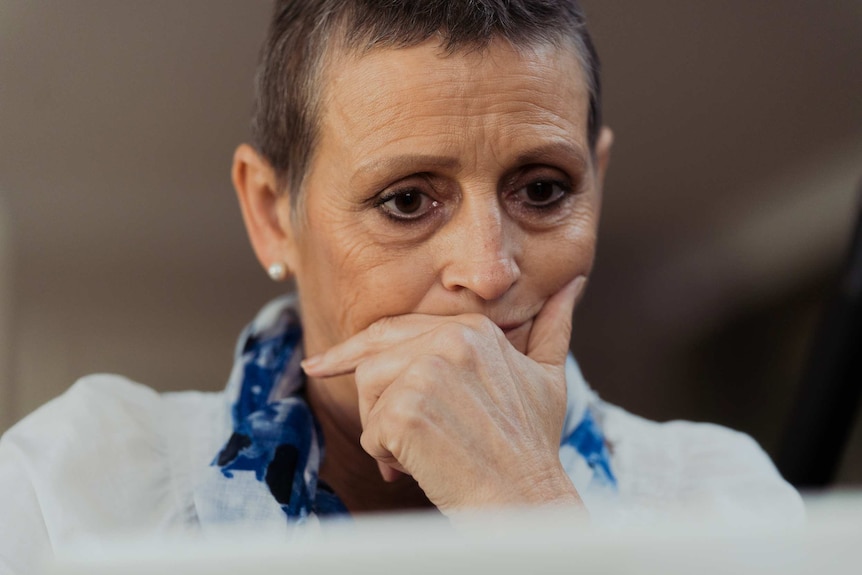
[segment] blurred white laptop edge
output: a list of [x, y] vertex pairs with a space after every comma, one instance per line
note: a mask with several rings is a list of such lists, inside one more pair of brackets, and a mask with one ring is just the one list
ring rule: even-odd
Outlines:
[[403, 573], [459, 575], [489, 572], [496, 575], [534, 573], [586, 573], [741, 574], [862, 573], [862, 492], [811, 497], [806, 500], [809, 518], [806, 526], [746, 525], [706, 521], [701, 515], [680, 513], [659, 522], [620, 526], [599, 526], [571, 519], [571, 515], [548, 511], [506, 512], [459, 517], [452, 521], [429, 514], [377, 516], [294, 529], [286, 538], [284, 531], [256, 533], [246, 529], [203, 534], [178, 533], [168, 537], [119, 539], [109, 542], [84, 542], [60, 552], [42, 572], [46, 575], [142, 575], [175, 573], [216, 575], [313, 574], [379, 574], [393, 569]]

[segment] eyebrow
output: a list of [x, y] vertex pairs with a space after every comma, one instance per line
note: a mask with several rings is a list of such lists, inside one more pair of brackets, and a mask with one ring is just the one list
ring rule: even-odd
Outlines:
[[461, 165], [460, 161], [455, 157], [420, 154], [404, 154], [402, 155], [390, 156], [363, 163], [353, 174], [351, 181], [381, 173], [390, 174], [396, 173], [406, 175], [418, 172], [426, 172], [432, 169], [457, 170]]
[[563, 159], [566, 163], [574, 161], [573, 167], [581, 172], [585, 172], [589, 167], [588, 157], [580, 146], [574, 144], [567, 141], [557, 141], [532, 148], [523, 152], [517, 156], [515, 162], [516, 166], [523, 166], [531, 164], [539, 164], [560, 162]]
[[[447, 156], [420, 154], [402, 154], [368, 161], [359, 166], [351, 178], [351, 182], [377, 174], [394, 174], [407, 175], [420, 172], [427, 172], [434, 169], [457, 170], [462, 166], [458, 158]], [[554, 163], [563, 160], [567, 163], [573, 160], [575, 169], [582, 172], [587, 171], [589, 163], [586, 155], [581, 147], [566, 141], [559, 141], [541, 145], [522, 152], [515, 159], [514, 166], [523, 166], [531, 164]]]

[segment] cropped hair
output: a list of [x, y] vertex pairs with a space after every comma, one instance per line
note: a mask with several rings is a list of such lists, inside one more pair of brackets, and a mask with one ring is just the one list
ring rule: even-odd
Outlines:
[[548, 44], [573, 47], [582, 67], [572, 73], [584, 73], [589, 90], [587, 138], [593, 152], [601, 125], [601, 105], [600, 64], [577, 0], [277, 0], [267, 36], [261, 50], [255, 83], [255, 98], [252, 122], [252, 144], [274, 169], [279, 187], [291, 189], [293, 201], [298, 196], [317, 141], [321, 108], [322, 77], [327, 55], [338, 48], [360, 55], [377, 48], [403, 48], [415, 46], [437, 37], [445, 54], [483, 49], [496, 38], [505, 39], [516, 48], [530, 48]]

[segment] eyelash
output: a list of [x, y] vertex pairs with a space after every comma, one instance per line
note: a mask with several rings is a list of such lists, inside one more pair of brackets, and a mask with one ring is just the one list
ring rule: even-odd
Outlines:
[[519, 203], [524, 209], [536, 212], [547, 212], [559, 208], [562, 203], [573, 193], [573, 187], [571, 183], [564, 180], [549, 178], [537, 178], [514, 190], [513, 195], [517, 196], [523, 190], [533, 185], [540, 184], [548, 184], [561, 190], [559, 196], [547, 203], [533, 204], [520, 200]]
[[[399, 224], [412, 224], [417, 223], [426, 218], [431, 210], [439, 207], [440, 203], [436, 200], [432, 199], [428, 194], [415, 187], [409, 187], [385, 193], [377, 198], [374, 202], [374, 207], [381, 211], [385, 217]], [[409, 194], [415, 194], [420, 196], [420, 201], [425, 202], [430, 202], [430, 207], [423, 213], [414, 217], [398, 215], [393, 211], [387, 208], [385, 204], [400, 197], [403, 197]]]
[[[431, 211], [439, 207], [440, 203], [417, 187], [408, 187], [384, 193], [375, 199], [373, 206], [387, 218], [396, 223], [404, 225], [411, 225], [416, 224], [430, 217]], [[513, 196], [518, 196], [520, 192], [532, 185], [541, 184], [548, 184], [560, 190], [559, 196], [548, 203], [540, 204], [532, 204], [522, 199], [517, 200], [519, 208], [537, 215], [550, 212], [561, 207], [562, 203], [573, 194], [574, 188], [571, 183], [565, 180], [541, 177], [532, 180], [506, 195]], [[420, 196], [420, 201], [428, 202], [432, 205], [421, 214], [414, 217], [399, 215], [387, 208], [386, 204], [398, 198], [409, 194], [416, 194]]]

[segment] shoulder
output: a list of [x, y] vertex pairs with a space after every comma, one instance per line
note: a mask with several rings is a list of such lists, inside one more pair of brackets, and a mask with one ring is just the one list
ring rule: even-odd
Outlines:
[[[192, 414], [199, 413], [201, 417], [216, 413], [219, 395], [198, 393], [160, 394], [150, 388], [116, 375], [92, 375], [79, 380], [67, 392], [38, 409], [9, 430], [0, 441], [0, 507], [15, 510], [0, 517], [0, 542], [23, 523], [30, 527], [22, 536], [44, 541], [45, 549], [54, 548], [76, 537], [181, 523], [191, 510], [184, 500], [191, 489], [183, 486], [184, 476], [191, 467], [188, 458], [195, 451], [189, 431], [195, 424]], [[0, 543], [0, 568], [15, 550]]]
[[598, 411], [612, 454], [612, 463], [618, 478], [620, 495], [636, 507], [659, 508], [675, 511], [701, 512], [731, 521], [737, 520], [792, 523], [804, 521], [804, 508], [799, 493], [783, 479], [766, 453], [755, 440], [748, 435], [719, 425], [686, 421], [655, 422], [636, 416], [605, 402], [599, 402]]
[[160, 402], [159, 394], [147, 387], [116, 375], [98, 374], [80, 379], [63, 394], [45, 404], [16, 424], [0, 440], [4, 453], [13, 451], [37, 471], [41, 467], [71, 460], [83, 461], [96, 450], [115, 448], [122, 442], [116, 439], [118, 434], [124, 438], [135, 435], [146, 441], [152, 426], [152, 420]]
[[42, 406], [10, 429], [2, 438], [3, 449], [16, 451], [19, 458], [26, 459], [31, 470], [43, 472], [58, 465], [81, 467], [81, 475], [86, 476], [111, 464], [118, 455], [127, 460], [133, 453], [142, 456], [153, 450], [160, 449], [156, 425], [162, 401], [161, 396], [152, 389], [116, 375], [99, 374], [81, 378], [63, 394]]
[[140, 423], [140, 417], [155, 406], [160, 400], [160, 395], [149, 387], [134, 382], [122, 376], [110, 374], [94, 374], [81, 378], [61, 395], [43, 405], [18, 423], [3, 438], [23, 436], [35, 432], [39, 435], [52, 433], [57, 426], [77, 425], [85, 428], [100, 424], [105, 420], [132, 415], [134, 419], [131, 423]]

